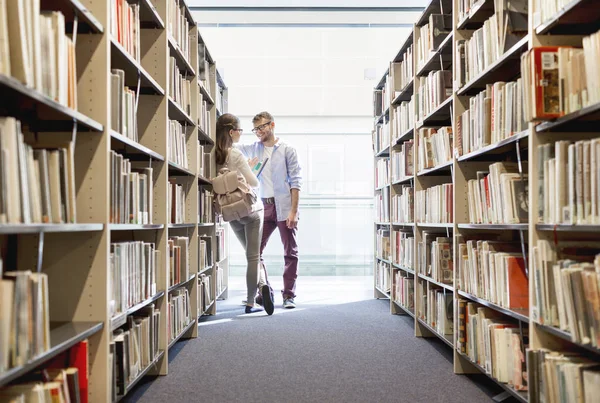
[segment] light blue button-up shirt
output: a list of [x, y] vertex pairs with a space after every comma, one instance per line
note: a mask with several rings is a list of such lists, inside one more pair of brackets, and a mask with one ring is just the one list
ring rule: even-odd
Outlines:
[[[273, 185], [274, 195], [278, 221], [286, 221], [292, 206], [290, 189], [301, 189], [302, 182], [301, 171], [296, 150], [291, 146], [279, 140], [274, 146], [272, 155], [267, 164], [271, 164], [271, 178]], [[260, 160], [263, 161], [264, 146], [261, 141], [250, 145], [235, 144], [235, 147], [241, 151], [248, 158], [252, 158], [256, 157]], [[259, 179], [262, 187], [262, 177], [265, 173], [264, 170]]]

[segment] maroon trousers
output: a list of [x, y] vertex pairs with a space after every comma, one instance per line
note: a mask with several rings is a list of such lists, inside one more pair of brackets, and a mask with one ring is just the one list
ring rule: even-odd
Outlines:
[[[297, 275], [298, 261], [298, 249], [296, 236], [297, 234], [297, 228], [289, 229], [286, 224], [286, 221], [277, 221], [277, 214], [275, 204], [264, 203], [264, 220], [263, 231], [260, 249], [260, 262], [264, 267], [263, 252], [268, 242], [270, 237], [277, 227], [279, 230], [280, 237], [284, 247], [284, 256], [285, 266], [283, 276], [284, 289], [282, 291], [283, 298], [293, 298], [296, 296], [295, 292]], [[265, 272], [267, 271], [265, 265]]]

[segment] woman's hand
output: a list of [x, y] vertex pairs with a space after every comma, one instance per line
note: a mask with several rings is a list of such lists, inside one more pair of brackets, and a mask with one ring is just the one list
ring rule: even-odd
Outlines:
[[252, 168], [254, 168], [259, 161], [260, 160], [256, 157], [249, 159], [248, 160], [248, 165]]

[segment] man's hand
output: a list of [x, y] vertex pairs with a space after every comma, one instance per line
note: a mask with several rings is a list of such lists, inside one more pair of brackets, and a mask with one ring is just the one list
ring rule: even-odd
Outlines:
[[286, 220], [286, 224], [289, 229], [292, 229], [297, 227], [298, 222], [297, 213], [291, 212], [290, 212]]
[[248, 163], [250, 167], [251, 168], [253, 169], [259, 161], [258, 157], [253, 157], [255, 158], [248, 159]]

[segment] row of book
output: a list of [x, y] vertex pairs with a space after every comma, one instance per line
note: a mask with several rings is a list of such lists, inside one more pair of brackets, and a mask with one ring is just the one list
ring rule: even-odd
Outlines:
[[491, 309], [463, 299], [458, 299], [458, 326], [459, 330], [457, 346], [458, 351], [468, 356], [470, 360], [484, 368], [487, 373], [499, 382], [507, 384], [517, 390], [527, 390], [527, 376], [525, 354], [525, 350], [529, 342], [527, 325], [520, 327], [515, 323], [507, 320], [505, 316]]
[[213, 194], [209, 189], [201, 188], [199, 192], [199, 211], [198, 222], [206, 224], [214, 222], [215, 212], [214, 214]]
[[137, 120], [137, 101], [135, 91], [125, 85], [125, 73], [123, 70], [113, 69], [110, 74], [111, 82], [111, 89], [110, 93], [111, 99], [111, 129], [128, 138], [137, 142], [138, 141]]
[[573, 3], [573, 0], [532, 0], [533, 11], [533, 27], [536, 28], [541, 24], [546, 22], [564, 9]]
[[600, 392], [600, 373], [597, 362], [586, 355], [571, 351], [555, 351], [547, 349], [528, 349], [526, 353], [527, 360], [527, 371], [529, 379], [529, 402], [575, 402], [592, 403], [598, 400], [598, 396]]
[[456, 83], [459, 88], [475, 78], [500, 58], [520, 40], [526, 35], [528, 29], [527, 0], [496, 0], [494, 4], [494, 14], [484, 22], [483, 26], [472, 33], [470, 39], [458, 40], [456, 46]]
[[375, 266], [375, 273], [376, 287], [380, 290], [386, 293], [390, 293], [391, 288], [390, 277], [390, 265], [382, 261], [378, 260]]
[[0, 279], [0, 375], [12, 368], [22, 366], [35, 357], [40, 355], [50, 349], [49, 295], [48, 276], [44, 273], [35, 273], [28, 270], [20, 271], [5, 271]]
[[390, 232], [389, 228], [379, 228], [376, 232], [376, 256], [382, 259], [391, 260], [392, 252], [391, 254]]
[[214, 295], [211, 287], [211, 283], [212, 275], [203, 273], [199, 275], [199, 287], [198, 300], [199, 298], [198, 309], [199, 309], [198, 316], [206, 312], [209, 307], [211, 306], [214, 301], [215, 296]]
[[398, 96], [401, 91], [405, 89], [408, 84], [413, 80], [414, 73], [413, 62], [413, 45], [411, 44], [405, 51], [401, 56], [402, 61], [393, 63], [390, 71], [392, 71], [394, 83], [394, 97]]
[[135, 3], [131, 4], [126, 0], [110, 0], [110, 7], [111, 16], [110, 23], [112, 38], [118, 42], [136, 61], [140, 62], [140, 40], [141, 36], [140, 17], [140, 5]]
[[212, 156], [208, 148], [203, 145], [198, 144], [198, 156], [197, 154], [198, 160], [197, 171], [198, 175], [208, 179], [212, 178], [212, 172], [211, 168]]
[[153, 173], [153, 168], [149, 167], [147, 162], [131, 161], [119, 154], [111, 150], [110, 153], [111, 180], [110, 199], [110, 222], [118, 224], [152, 224], [153, 216], [153, 196], [154, 192]]
[[447, 183], [439, 185], [430, 187], [424, 190], [416, 191], [415, 198], [415, 220], [419, 223], [453, 223], [453, 183]]
[[412, 176], [414, 175], [414, 162], [413, 157], [414, 143], [412, 139], [402, 143], [399, 148], [399, 150], [392, 150], [391, 156], [392, 182], [396, 182]]
[[428, 282], [419, 280], [417, 286], [417, 290], [419, 302], [417, 313], [418, 318], [424, 321], [440, 335], [445, 336], [452, 336], [454, 326], [453, 319], [453, 293], [445, 289], [434, 288], [427, 286]]
[[390, 214], [389, 203], [390, 187], [383, 187], [380, 191], [376, 192], [374, 200], [375, 202], [375, 218], [377, 222], [381, 222], [386, 223], [390, 222]]
[[468, 18], [476, 11], [480, 9], [480, 7], [484, 5], [485, 0], [459, 0], [457, 6], [456, 13], [458, 17], [459, 24], [467, 18]]
[[178, 68], [177, 63], [175, 58], [171, 56], [169, 59], [169, 75], [170, 79], [169, 86], [169, 95], [173, 101], [179, 105], [188, 115], [191, 115], [192, 95], [192, 82], [191, 80], [193, 77], [182, 74]]
[[201, 272], [211, 266], [213, 262], [212, 245], [212, 237], [208, 236], [201, 236], [199, 240], [199, 266], [198, 270]]
[[74, 223], [76, 219], [76, 198], [73, 142], [61, 143], [62, 147], [55, 147], [33, 148], [26, 140], [34, 143], [35, 138], [32, 133], [24, 132], [20, 121], [11, 117], [0, 117], [0, 223]]
[[191, 312], [190, 297], [188, 289], [184, 287], [183, 288], [179, 288], [170, 293], [168, 299], [168, 312], [169, 316], [168, 321], [169, 326], [168, 331], [168, 339], [169, 343], [178, 337], [190, 323], [194, 319]]
[[600, 224], [600, 177], [598, 173], [600, 169], [600, 138], [590, 140], [581, 140], [573, 142], [566, 140], [558, 141], [553, 144], [538, 145], [539, 162], [538, 167], [538, 218], [540, 222], [551, 224]]
[[214, 243], [215, 257], [215, 262], [220, 262], [227, 257], [226, 250], [226, 236], [225, 238], [226, 227], [221, 226], [217, 226], [215, 230], [215, 239]]
[[[519, 167], [517, 163], [505, 162], [498, 162], [490, 165], [489, 171], [476, 171], [477, 179], [472, 179], [467, 182], [468, 209], [469, 221], [473, 224], [505, 224], [526, 223], [528, 219], [528, 175], [519, 173]], [[528, 170], [525, 164], [523, 170]]]
[[414, 223], [414, 188], [409, 186], [402, 186], [400, 193], [392, 196], [392, 222], [396, 223], [409, 224]]
[[161, 268], [161, 251], [156, 248], [155, 244], [141, 241], [111, 243], [109, 281], [110, 310], [112, 315], [124, 312], [131, 307], [157, 294], [157, 273]]
[[376, 125], [373, 131], [373, 145], [375, 153], [377, 153], [389, 147], [390, 143], [390, 125], [388, 121]]
[[458, 247], [458, 266], [457, 287], [468, 293], [496, 304], [502, 307], [514, 310], [529, 310], [529, 286], [527, 270], [520, 243], [483, 240], [464, 240], [460, 237]]
[[174, 237], [170, 237], [168, 241], [169, 257], [169, 280], [168, 282], [169, 286], [174, 286], [186, 281], [190, 278], [190, 256], [189, 238], [182, 236], [176, 236]]
[[560, 248], [554, 248], [547, 240], [539, 240], [533, 250], [532, 262], [534, 295], [532, 299], [533, 303], [532, 318], [542, 324], [559, 328], [570, 333], [572, 341], [582, 344], [600, 347], [600, 255], [598, 251], [600, 247], [597, 243], [584, 242], [573, 240], [562, 242]]
[[159, 354], [160, 330], [160, 312], [153, 303], [128, 316], [126, 324], [113, 332], [109, 348], [109, 360], [112, 376], [111, 388], [112, 402], [117, 401], [119, 397], [125, 395], [129, 386], [134, 382], [141, 372], [153, 363]]
[[215, 72], [210, 70], [210, 64], [208, 58], [208, 51], [206, 46], [203, 42], [199, 42], [198, 45], [198, 77], [199, 85], [205, 89], [209, 95], [213, 93], [211, 78], [214, 79]]
[[427, 23], [420, 27], [416, 27], [415, 55], [417, 70], [418, 71], [424, 66], [431, 56], [431, 54], [437, 50], [444, 40], [452, 31], [452, 14], [431, 14]]
[[428, 128], [419, 130], [416, 137], [418, 153], [417, 164], [417, 171], [420, 172], [427, 169], [436, 167], [452, 160], [453, 134], [451, 127], [442, 127], [437, 129], [433, 128]]
[[173, 162], [184, 168], [189, 169], [187, 145], [187, 139], [188, 135], [186, 126], [175, 120], [169, 120], [168, 145], [168, 155], [169, 161]]
[[469, 99], [469, 109], [462, 113], [457, 120], [457, 145], [458, 155], [465, 155], [501, 141], [527, 129], [528, 125], [525, 119], [524, 91], [522, 79], [511, 82], [498, 82], [487, 85], [485, 90]]
[[415, 107], [415, 113], [417, 117], [417, 121], [421, 121], [430, 114], [447, 99], [453, 94], [452, 83], [452, 70], [441, 70], [439, 71], [432, 71], [425, 77], [416, 77], [417, 87], [414, 98]]
[[417, 243], [416, 266], [416, 270], [418, 274], [427, 276], [440, 283], [453, 284], [453, 248], [452, 239], [438, 232], [426, 231], [422, 231], [421, 240]]
[[75, 47], [71, 38], [65, 34], [65, 16], [59, 11], [40, 11], [40, 1], [32, 0], [15, 0], [6, 2], [0, 10], [0, 41], [0, 74], [13, 77], [22, 83], [42, 93], [55, 101], [72, 109], [77, 109], [77, 77]]
[[190, 23], [187, 18], [185, 8], [186, 6], [183, 0], [167, 0], [167, 8], [168, 6], [167, 14], [168, 17], [166, 22], [168, 32], [172, 37], [187, 60], [191, 60], [192, 38], [189, 32], [190, 28], [191, 28]]
[[392, 117], [393, 135], [394, 139], [393, 140], [394, 144], [398, 138], [407, 132], [414, 127], [414, 120], [415, 116], [414, 103], [412, 98], [408, 101], [404, 101], [395, 107], [395, 112]]
[[375, 185], [377, 188], [381, 188], [390, 184], [389, 173], [390, 175], [390, 160], [387, 158], [381, 158], [377, 159], [375, 169]]
[[393, 252], [393, 263], [409, 269], [413, 269], [415, 251], [413, 231], [394, 231], [392, 233], [392, 241], [394, 244], [395, 248]]
[[401, 270], [397, 270], [394, 275], [393, 300], [398, 304], [408, 310], [413, 311], [414, 309], [414, 285], [415, 279], [407, 273]]
[[210, 135], [211, 120], [210, 117], [210, 111], [207, 100], [204, 99], [204, 95], [200, 91], [199, 95], [198, 110], [198, 126], [200, 130], [209, 135]]
[[188, 185], [179, 183], [176, 178], [169, 178], [169, 196], [168, 201], [169, 223], [172, 224], [182, 224], [186, 223], [186, 207], [187, 191]]
[[224, 268], [217, 264], [215, 267], [216, 287], [217, 292], [217, 296], [221, 296], [221, 295], [224, 291], [226, 287], [225, 276]]

